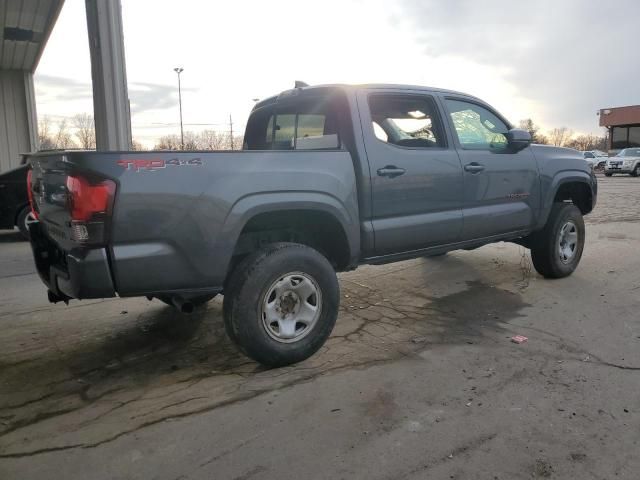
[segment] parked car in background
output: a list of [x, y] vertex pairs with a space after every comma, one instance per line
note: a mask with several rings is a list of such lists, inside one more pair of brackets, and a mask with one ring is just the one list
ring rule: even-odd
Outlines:
[[628, 174], [636, 178], [640, 173], [640, 148], [629, 148], [621, 150], [616, 156], [608, 158], [605, 168], [605, 176], [611, 176], [615, 173]]
[[593, 169], [597, 170], [601, 170], [605, 167], [608, 156], [606, 153], [596, 150], [591, 151], [586, 151], [582, 152], [585, 160], [591, 165]]
[[0, 175], [0, 229], [12, 229], [17, 227], [25, 239], [29, 238], [28, 228], [29, 224], [35, 220], [29, 205], [27, 185], [27, 177], [30, 165], [23, 165], [19, 167], [1, 174]]

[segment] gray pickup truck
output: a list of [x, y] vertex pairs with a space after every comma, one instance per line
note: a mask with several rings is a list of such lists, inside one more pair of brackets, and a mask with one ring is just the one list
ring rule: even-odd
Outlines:
[[94, 298], [144, 296], [158, 299], [187, 312], [224, 292], [224, 316], [227, 333], [248, 356], [270, 367], [299, 362], [316, 352], [329, 336], [337, 318], [340, 296], [336, 272], [351, 270], [362, 264], [381, 264], [462, 249], [473, 249], [492, 242], [511, 241], [530, 248], [535, 269], [548, 279], [569, 276], [579, 264], [585, 240], [583, 216], [594, 209], [597, 191], [596, 178], [578, 151], [532, 144], [528, 132], [517, 129], [485, 102], [463, 93], [413, 86], [377, 85], [330, 85], [291, 89], [256, 104], [247, 123], [243, 151], [187, 152], [63, 152], [32, 154], [29, 190], [33, 211], [39, 220], [29, 226], [35, 262], [52, 302]]

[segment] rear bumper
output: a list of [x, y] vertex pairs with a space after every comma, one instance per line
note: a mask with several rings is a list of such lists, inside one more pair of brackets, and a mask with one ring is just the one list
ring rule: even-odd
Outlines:
[[36, 267], [39, 275], [49, 290], [62, 299], [67, 298], [83, 299], [116, 297], [114, 285], [109, 266], [106, 250], [102, 248], [92, 249], [80, 249], [67, 252], [62, 250], [44, 234], [42, 227], [38, 221], [30, 225], [30, 239]]

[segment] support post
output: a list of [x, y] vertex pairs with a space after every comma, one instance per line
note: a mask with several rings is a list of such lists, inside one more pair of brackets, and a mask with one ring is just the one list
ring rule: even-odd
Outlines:
[[120, 0], [85, 0], [92, 72], [96, 145], [98, 151], [130, 150], [132, 143], [130, 109], [128, 97], [121, 6]]

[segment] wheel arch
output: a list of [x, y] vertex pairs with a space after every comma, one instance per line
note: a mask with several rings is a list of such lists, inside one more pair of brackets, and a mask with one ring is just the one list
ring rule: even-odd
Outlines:
[[19, 217], [21, 213], [24, 208], [29, 207], [29, 203], [25, 203], [17, 207], [14, 216], [14, 221], [13, 219], [14, 225], [14, 226], [18, 226], [18, 223]]
[[562, 172], [556, 176], [550, 184], [541, 213], [538, 228], [542, 228], [546, 223], [554, 203], [570, 201], [578, 207], [583, 215], [585, 215], [591, 212], [595, 203], [596, 191], [593, 184], [594, 181], [591, 176], [586, 173], [578, 172]]
[[[319, 192], [280, 192], [274, 193], [250, 195], [235, 203], [225, 221], [220, 240], [229, 247], [229, 251], [233, 251], [228, 260], [225, 271], [229, 273], [232, 269], [236, 258], [252, 248], [248, 236], [253, 235], [254, 239], [269, 241], [268, 235], [260, 236], [260, 232], [299, 232], [300, 238], [286, 238], [274, 236], [272, 241], [288, 241], [295, 240], [318, 249], [341, 271], [356, 265], [360, 252], [360, 233], [357, 212], [352, 212], [341, 202], [331, 195]], [[304, 234], [307, 230], [317, 234], [315, 241], [309, 241]]]

